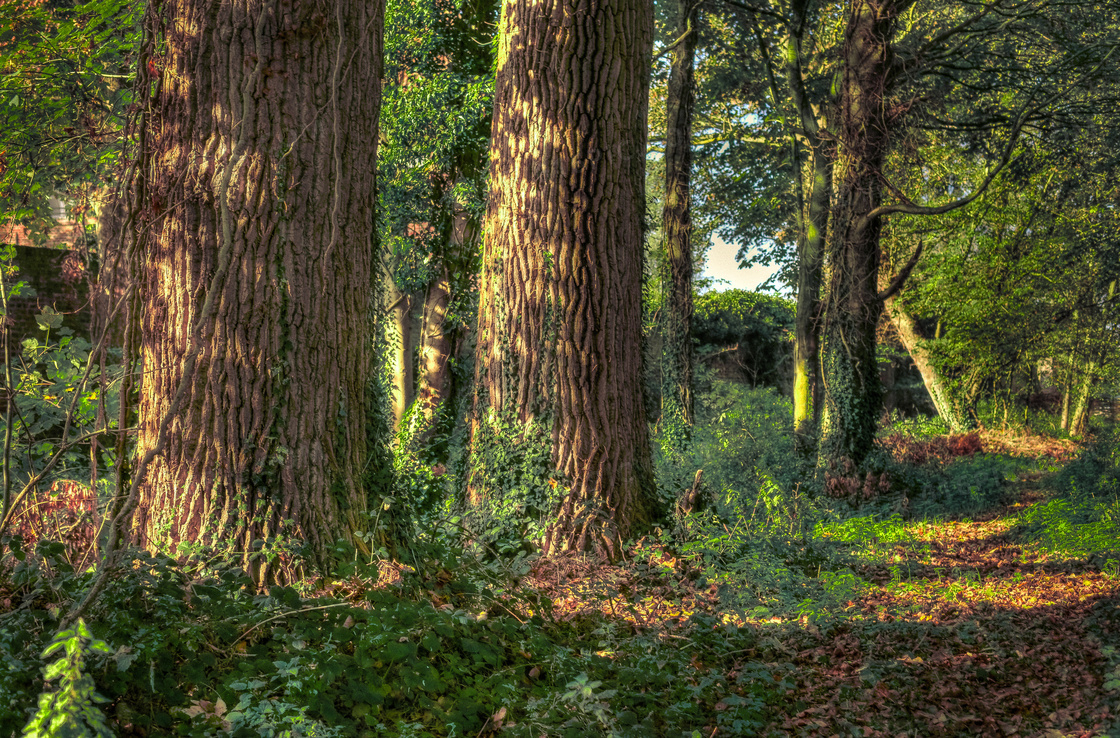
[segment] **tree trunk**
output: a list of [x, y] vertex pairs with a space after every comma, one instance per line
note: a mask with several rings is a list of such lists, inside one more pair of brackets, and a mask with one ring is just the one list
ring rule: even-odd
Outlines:
[[392, 377], [392, 393], [391, 404], [394, 429], [398, 432], [402, 429], [406, 413], [414, 401], [415, 369], [413, 358], [412, 297], [398, 288], [390, 275], [384, 279], [390, 307], [389, 333], [388, 338]]
[[828, 240], [831, 266], [823, 332], [823, 361], [825, 404], [820, 451], [821, 461], [831, 468], [851, 464], [860, 467], [873, 446], [882, 397], [876, 354], [876, 330], [882, 307], [878, 292], [881, 219], [865, 217], [880, 205], [882, 188], [881, 169], [888, 148], [890, 124], [886, 95], [891, 59], [890, 40], [896, 13], [895, 3], [856, 0], [851, 8], [846, 30], [839, 107], [839, 146], [833, 173], [838, 182], [832, 232]]
[[418, 395], [420, 406], [426, 417], [430, 418], [446, 399], [449, 385], [448, 361], [451, 350], [451, 339], [445, 330], [450, 298], [450, 283], [446, 274], [442, 274], [429, 285], [424, 302], [419, 362], [421, 372]]
[[475, 435], [491, 418], [513, 416], [519, 424], [542, 423], [549, 431], [551, 461], [567, 489], [546, 538], [546, 551], [600, 549], [614, 557], [621, 543], [654, 518], [649, 441], [643, 402], [641, 334], [643, 229], [648, 75], [652, 42], [652, 6], [648, 0], [511, 0], [503, 7], [495, 89], [489, 204], [483, 260], [476, 372]]
[[1094, 359], [1090, 359], [1086, 364], [1076, 406], [1072, 416], [1068, 430], [1072, 436], [1084, 436], [1088, 427], [1088, 422], [1092, 401], [1091, 397], [1093, 377], [1097, 365]]
[[[448, 313], [452, 295], [451, 279], [445, 264], [437, 278], [430, 283], [425, 296], [419, 354], [418, 411], [422, 414], [420, 435], [413, 441], [422, 447], [436, 433], [441, 409], [450, 399], [451, 389], [450, 360], [453, 350], [453, 337], [447, 326]], [[477, 237], [477, 226], [466, 212], [461, 211], [456, 214], [450, 238], [450, 253], [461, 253], [467, 244], [473, 243]]]
[[813, 446], [820, 407], [818, 387], [820, 298], [824, 257], [832, 188], [832, 166], [819, 142], [812, 149], [812, 182], [806, 227], [798, 239], [798, 285], [795, 324], [794, 379], [794, 415], [795, 443], [800, 454], [809, 454]]
[[974, 429], [975, 425], [970, 416], [960, 410], [953, 397], [952, 392], [931, 360], [929, 353], [922, 343], [924, 339], [916, 322], [892, 296], [886, 300], [885, 305], [887, 313], [903, 344], [921, 375], [924, 384], [939, 415], [954, 433], [963, 433]]
[[691, 329], [693, 309], [693, 258], [691, 240], [690, 199], [692, 114], [694, 93], [693, 71], [694, 53], [698, 35], [694, 20], [695, 0], [677, 0], [675, 7], [676, 19], [675, 35], [680, 38], [673, 51], [667, 94], [666, 151], [665, 155], [666, 185], [663, 215], [669, 283], [664, 315], [661, 386], [661, 427], [673, 449], [681, 450], [690, 438], [694, 418], [693, 369], [694, 362]]
[[256, 0], [166, 0], [159, 8], [167, 45], [157, 63], [161, 76], [149, 130], [154, 151], [145, 215], [152, 229], [141, 286], [145, 309], [142, 328], [143, 379], [138, 454], [157, 451], [140, 486], [133, 531], [140, 546], [183, 554], [191, 543], [238, 553], [259, 581], [289, 579], [284, 552], [305, 541], [314, 564], [326, 565], [329, 547], [341, 539], [367, 549], [355, 532], [367, 528], [363, 515], [381, 483], [377, 433], [370, 331], [377, 275], [374, 269], [375, 166], [380, 95], [382, 4], [379, 0], [327, 0], [312, 4], [278, 4]]
[[829, 98], [820, 108], [827, 113], [822, 122], [818, 120], [808, 99], [802, 74], [801, 55], [801, 35], [806, 27], [804, 19], [807, 8], [805, 0], [795, 0], [792, 4], [793, 17], [787, 42], [786, 75], [802, 133], [809, 142], [811, 178], [808, 212], [799, 211], [799, 218], [803, 219], [798, 237], [798, 280], [795, 324], [794, 377], [793, 385], [795, 444], [798, 453], [804, 458], [812, 453], [821, 412], [821, 375], [819, 368], [821, 293], [825, 250], [830, 214], [833, 183], [833, 162], [826, 152], [820, 135], [822, 126], [828, 127], [827, 111], [835, 102]]
[[1071, 399], [1074, 388], [1074, 383], [1075, 373], [1074, 368], [1075, 356], [1072, 350], [1069, 353], [1067, 363], [1065, 369], [1065, 373], [1061, 403], [1060, 418], [1060, 429], [1068, 432], [1070, 428], [1070, 421]]

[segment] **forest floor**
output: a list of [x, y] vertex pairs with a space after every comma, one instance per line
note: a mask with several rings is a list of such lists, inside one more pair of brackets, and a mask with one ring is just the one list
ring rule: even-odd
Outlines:
[[[775, 736], [1120, 736], [1120, 576], [1116, 562], [1097, 563], [1051, 554], [1017, 532], [1023, 512], [1048, 500], [1047, 475], [1034, 472], [1015, 481], [1013, 492], [1001, 506], [971, 519], [901, 522], [847, 546], [851, 572], [833, 577], [831, 607], [792, 617], [735, 618], [721, 611], [719, 594], [680, 559], [655, 546], [621, 567], [595, 566], [574, 560], [538, 563], [531, 583], [553, 602], [553, 617], [626, 620], [632, 630], [679, 641], [684, 649], [693, 638], [689, 615], [707, 613], [711, 628], [754, 631], [739, 652], [694, 657], [697, 677], [714, 669], [724, 671], [723, 688], [706, 697], [713, 718], [700, 738], [745, 734]], [[718, 720], [719, 714], [757, 690], [757, 685], [737, 688], [739, 672], [750, 670], [775, 682], [763, 712], [765, 728], [742, 733]]]
[[[1064, 441], [985, 434], [981, 437], [887, 438], [899, 485], [860, 506], [757, 493], [755, 509], [734, 516], [691, 515], [636, 543], [617, 565], [584, 556], [434, 559], [417, 569], [372, 559], [331, 580], [256, 592], [244, 571], [230, 566], [199, 576], [167, 558], [139, 552], [112, 583], [89, 623], [104, 644], [87, 669], [106, 701], [105, 714], [119, 735], [356, 736], [360, 738], [605, 738], [860, 737], [901, 738], [1120, 736], [1120, 502], [1115, 449], [1095, 455]], [[59, 616], [88, 587], [93, 493], [74, 486], [42, 506], [66, 542], [39, 540], [0, 581], [0, 736], [19, 734], [42, 690], [43, 649], [60, 627]]]

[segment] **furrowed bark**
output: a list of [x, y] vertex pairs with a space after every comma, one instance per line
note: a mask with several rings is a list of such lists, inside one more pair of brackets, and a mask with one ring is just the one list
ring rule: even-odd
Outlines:
[[[642, 263], [648, 72], [652, 43], [652, 7], [648, 0], [510, 0], [503, 9], [497, 67], [491, 159], [490, 192], [482, 270], [476, 372], [475, 434], [489, 418], [511, 415], [520, 423], [541, 422], [549, 429], [552, 461], [567, 490], [546, 539], [547, 551], [599, 549], [611, 557], [618, 554], [621, 541], [635, 534], [653, 518], [652, 475], [641, 378]], [[475, 500], [486, 494], [472, 484]]]
[[[285, 0], [167, 0], [160, 10], [166, 30], [165, 49], [153, 63], [163, 81], [150, 126], [154, 152], [146, 214], [153, 232], [140, 287], [144, 304], [139, 454], [160, 444], [159, 424], [181, 384], [185, 397], [141, 485], [132, 533], [141, 546], [183, 554], [185, 543], [237, 552], [259, 581], [283, 581], [283, 560], [254, 556], [261, 545], [307, 544], [313, 564], [326, 565], [329, 547], [340, 539], [365, 548], [353, 533], [361, 528], [371, 494], [368, 461], [377, 440], [370, 430], [371, 323], [373, 318], [375, 171], [381, 56], [382, 3], [354, 0], [300, 4]], [[199, 339], [195, 370], [184, 374], [192, 333]]]

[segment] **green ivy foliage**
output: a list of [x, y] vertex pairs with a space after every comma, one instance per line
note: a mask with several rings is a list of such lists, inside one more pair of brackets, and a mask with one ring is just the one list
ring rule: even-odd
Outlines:
[[540, 417], [530, 424], [522, 423], [511, 413], [490, 413], [480, 421], [471, 453], [469, 479], [464, 480], [469, 495], [473, 495], [474, 504], [464, 505], [463, 521], [473, 541], [485, 556], [518, 554], [532, 548], [532, 542], [543, 539], [546, 528], [564, 493], [562, 481], [553, 466], [550, 424]]
[[378, 159], [381, 206], [380, 237], [395, 284], [407, 294], [425, 289], [444, 265], [461, 281], [475, 272], [473, 244], [464, 253], [452, 253], [449, 243], [454, 212], [465, 209], [477, 221], [485, 206], [485, 178], [493, 89], [491, 49], [495, 3], [484, 0], [457, 0], [439, 3], [427, 0], [388, 0], [385, 18], [385, 79], [380, 121], [382, 141]]
[[[586, 633], [542, 617], [549, 603], [516, 600], [487, 574], [455, 566], [455, 552], [432, 550], [432, 555], [453, 567], [437, 576], [409, 575], [396, 587], [367, 588], [373, 568], [352, 567], [332, 592], [308, 599], [287, 586], [256, 594], [248, 577], [237, 568], [182, 566], [167, 558], [134, 551], [90, 616], [100, 641], [79, 634], [87, 646], [79, 667], [87, 708], [97, 692], [105, 697], [104, 714], [114, 731], [213, 738], [220, 736], [351, 736], [372, 737], [473, 736], [494, 728], [514, 737], [686, 735], [709, 724], [716, 701], [722, 702], [718, 723], [741, 734], [761, 726], [763, 709], [778, 706], [791, 685], [778, 683], [761, 664], [743, 668], [735, 654], [756, 645], [755, 630], [718, 627], [710, 618], [695, 616], [683, 631], [691, 641], [689, 650], [655, 635], [640, 636], [607, 622]], [[16, 735], [34, 714], [35, 697], [45, 688], [39, 667], [46, 644], [72, 643], [73, 634], [55, 635], [64, 606], [88, 585], [90, 575], [68, 569], [62, 545], [44, 542], [0, 581], [6, 595], [25, 605], [0, 615], [0, 735]], [[97, 715], [88, 713], [87, 730], [74, 735], [97, 735]]]
[[94, 637], [84, 620], [79, 619], [74, 627], [59, 631], [41, 655], [44, 659], [64, 650], [64, 654], [46, 668], [44, 678], [47, 683], [58, 680], [58, 689], [53, 692], [44, 692], [40, 697], [38, 710], [23, 731], [22, 738], [66, 738], [91, 735], [100, 738], [110, 738], [112, 732], [97, 705], [107, 700], [96, 692], [93, 680], [84, 670], [87, 656], [95, 654], [107, 654], [111, 651], [105, 642]]

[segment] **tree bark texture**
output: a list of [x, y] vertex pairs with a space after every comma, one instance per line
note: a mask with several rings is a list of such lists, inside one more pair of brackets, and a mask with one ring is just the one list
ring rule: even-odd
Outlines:
[[894, 1], [858, 0], [851, 7], [845, 33], [838, 119], [839, 142], [834, 172], [837, 182], [832, 228], [828, 241], [830, 269], [821, 348], [825, 403], [820, 450], [821, 461], [830, 467], [849, 463], [860, 466], [873, 445], [882, 398], [876, 352], [876, 329], [883, 305], [878, 296], [878, 273], [880, 258], [880, 220], [865, 217], [881, 203], [881, 170], [889, 143], [890, 116], [887, 95], [891, 58], [890, 40], [896, 16]]
[[652, 42], [652, 7], [649, 0], [510, 0], [502, 10], [495, 91], [489, 202], [485, 231], [477, 347], [475, 433], [492, 418], [513, 417], [521, 424], [538, 423], [550, 429], [552, 462], [567, 489], [546, 538], [548, 551], [601, 549], [614, 556], [620, 542], [653, 518], [652, 473], [641, 377], [642, 264], [648, 73]]
[[676, 448], [682, 446], [690, 437], [694, 418], [693, 369], [694, 362], [691, 329], [693, 309], [693, 259], [691, 238], [690, 198], [692, 117], [694, 97], [694, 56], [698, 33], [694, 21], [695, 0], [676, 0], [676, 34], [680, 39], [673, 50], [667, 93], [666, 144], [665, 160], [666, 182], [663, 222], [669, 283], [664, 310], [661, 387], [661, 427]]
[[165, 48], [153, 63], [159, 75], [150, 130], [154, 152], [145, 213], [152, 231], [141, 282], [143, 302], [140, 454], [162, 445], [140, 487], [133, 532], [140, 546], [183, 553], [180, 544], [195, 543], [240, 552], [258, 578], [284, 578], [249, 554], [259, 542], [307, 542], [315, 564], [324, 563], [328, 547], [341, 538], [365, 547], [355, 536], [374, 490], [367, 464], [379, 440], [370, 426], [371, 324], [377, 274], [374, 269], [375, 166], [380, 94], [382, 0], [331, 0], [305, 4], [290, 0], [165, 0], [159, 11], [165, 30]]
[[915, 320], [895, 298], [891, 297], [885, 301], [885, 307], [888, 315], [911, 359], [921, 375], [924, 384], [939, 415], [955, 434], [973, 430], [975, 426], [970, 416], [961, 410], [955, 401], [951, 390], [932, 361], [929, 353], [923, 344], [924, 339]]

